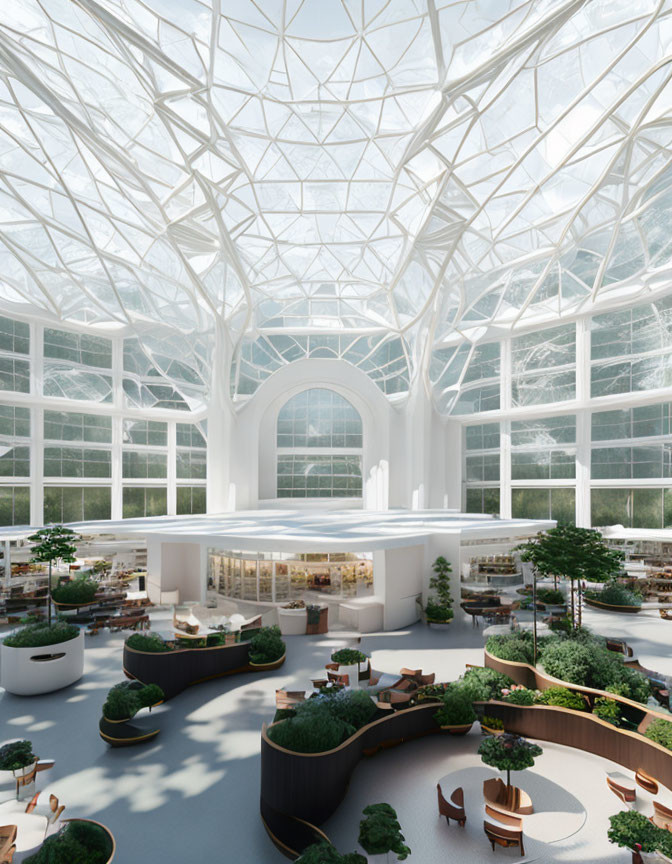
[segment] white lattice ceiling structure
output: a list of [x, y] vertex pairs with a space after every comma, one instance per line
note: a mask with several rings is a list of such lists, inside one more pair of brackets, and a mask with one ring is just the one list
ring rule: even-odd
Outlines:
[[672, 252], [672, 8], [669, 0], [227, 0], [4, 0], [0, 16], [0, 297], [2, 309], [90, 325], [126, 327], [151, 356], [157, 347], [202, 371], [216, 343], [232, 366], [234, 391], [243, 395], [280, 365], [302, 356], [342, 356], [364, 369], [390, 394], [426, 378], [432, 351], [454, 341], [483, 339], [536, 317], [553, 319], [607, 303], [652, 295], [669, 281]]

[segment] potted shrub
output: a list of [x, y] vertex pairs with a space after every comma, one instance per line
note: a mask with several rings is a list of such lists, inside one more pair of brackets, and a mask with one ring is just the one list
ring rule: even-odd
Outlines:
[[84, 578], [77, 578], [56, 587], [52, 592], [52, 600], [57, 606], [74, 608], [94, 602], [99, 586], [97, 582]]
[[32, 743], [27, 740], [19, 740], [0, 746], [0, 786], [11, 786], [14, 793], [14, 779], [30, 773], [39, 759], [32, 751]]
[[438, 556], [432, 567], [434, 574], [430, 579], [429, 588], [434, 592], [434, 596], [428, 599], [425, 609], [426, 620], [430, 626], [441, 628], [446, 627], [451, 621], [454, 615], [452, 607], [452, 599], [450, 587], [450, 574], [452, 570], [450, 563], [442, 556]]
[[99, 722], [99, 731], [103, 740], [114, 746], [124, 746], [149, 740], [159, 733], [160, 729], [146, 730], [130, 724], [130, 720], [144, 707], [151, 709], [162, 702], [164, 698], [164, 691], [156, 684], [145, 685], [138, 681], [125, 681], [111, 687], [102, 709], [102, 716]]
[[354, 689], [358, 688], [359, 684], [360, 674], [362, 664], [368, 664], [368, 659], [367, 655], [360, 651], [355, 649], [344, 648], [333, 652], [331, 656], [331, 661], [339, 666], [339, 674], [343, 675], [347, 674], [349, 678], [349, 686]]
[[[365, 818], [361, 820], [358, 841], [360, 846], [367, 852], [369, 864], [388, 862], [392, 860], [405, 860], [411, 852], [410, 848], [406, 846], [396, 812], [388, 803], [381, 803], [367, 806], [363, 811]], [[396, 859], [390, 859], [390, 853], [394, 853]]]
[[454, 735], [462, 735], [468, 733], [476, 719], [476, 715], [469, 695], [458, 687], [452, 686], [445, 693], [442, 698], [441, 705], [433, 717], [440, 726]]
[[82, 819], [66, 820], [59, 832], [47, 837], [37, 853], [24, 860], [26, 864], [62, 864], [72, 862], [79, 864], [107, 864], [112, 861], [116, 848], [113, 835], [106, 827], [92, 820]]
[[33, 695], [51, 692], [70, 685], [82, 677], [84, 669], [84, 632], [78, 626], [62, 621], [51, 624], [44, 622], [28, 625], [5, 637], [0, 646], [0, 684], [9, 692], [19, 695]]
[[498, 736], [489, 737], [483, 740], [478, 748], [478, 752], [484, 763], [506, 772], [507, 793], [511, 789], [510, 772], [523, 770], [534, 765], [534, 759], [543, 753], [542, 748], [517, 735], [505, 732]]
[[504, 722], [499, 718], [486, 715], [483, 715], [480, 720], [480, 725], [482, 733], [488, 735], [492, 735], [494, 736], [503, 734], [504, 730]]
[[249, 662], [251, 666], [261, 666], [275, 663], [284, 659], [286, 648], [285, 644], [281, 637], [280, 629], [276, 626], [270, 627], [263, 627], [254, 635], [250, 641], [249, 656]]
[[277, 611], [280, 630], [282, 635], [302, 635], [306, 633], [307, 625], [307, 608], [304, 600], [293, 601], [278, 608]]
[[328, 841], [322, 841], [308, 846], [297, 859], [296, 864], [367, 864], [367, 859], [363, 856], [356, 852], [341, 854]]

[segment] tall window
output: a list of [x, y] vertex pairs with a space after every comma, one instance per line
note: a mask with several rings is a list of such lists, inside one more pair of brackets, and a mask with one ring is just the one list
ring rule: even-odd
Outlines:
[[282, 498], [349, 498], [362, 496], [362, 454], [363, 438], [361, 417], [351, 403], [333, 391], [325, 389], [309, 389], [291, 398], [279, 412], [277, 426], [277, 497]]

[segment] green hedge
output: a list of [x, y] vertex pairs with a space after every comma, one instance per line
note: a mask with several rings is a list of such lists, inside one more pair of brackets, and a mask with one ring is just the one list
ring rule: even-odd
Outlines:
[[532, 665], [534, 660], [533, 645], [532, 634], [527, 635], [527, 631], [520, 631], [516, 633], [496, 635], [490, 636], [486, 643], [486, 650], [494, 656], [505, 661], [526, 663]]
[[655, 718], [645, 730], [644, 735], [651, 740], [663, 746], [668, 749], [672, 750], [672, 722], [666, 720], [662, 718]]
[[582, 711], [587, 711], [588, 707], [584, 698], [564, 687], [558, 686], [551, 687], [541, 692], [536, 698], [536, 703]]
[[355, 649], [344, 648], [333, 652], [331, 656], [331, 661], [340, 665], [345, 666], [359, 664], [367, 662], [368, 658], [367, 655], [360, 651]]
[[593, 599], [603, 603], [618, 606], [641, 606], [642, 598], [640, 594], [629, 589], [624, 585], [616, 581], [610, 581], [600, 590], [588, 590], [584, 593], [589, 599]]
[[53, 589], [52, 594], [52, 599], [58, 603], [70, 604], [74, 605], [90, 603], [94, 600], [96, 594], [99, 589], [99, 584], [94, 581], [82, 578], [79, 578], [60, 585]]
[[608, 831], [608, 838], [610, 842], [624, 848], [632, 850], [636, 844], [640, 844], [643, 852], [648, 853], [659, 851], [672, 858], [672, 833], [653, 825], [645, 815], [635, 810], [625, 810], [610, 817], [610, 827]]
[[440, 726], [463, 725], [471, 724], [477, 719], [468, 693], [457, 685], [452, 685], [445, 693], [442, 698], [442, 704], [433, 716], [436, 721]]
[[155, 653], [161, 653], [173, 650], [173, 648], [169, 645], [156, 633], [145, 634], [139, 633], [134, 633], [127, 638], [126, 643], [128, 647], [140, 651]]
[[47, 837], [37, 853], [24, 860], [26, 864], [106, 864], [112, 852], [112, 842], [108, 833], [99, 826], [83, 821], [76, 820], [67, 823], [57, 834]]
[[72, 640], [78, 636], [80, 631], [79, 626], [60, 621], [50, 626], [46, 623], [39, 623], [28, 625], [4, 639], [4, 644], [9, 647], [22, 648], [30, 648], [50, 646]]
[[527, 689], [516, 689], [503, 696], [503, 701], [512, 704], [527, 706], [533, 705], [535, 702], [536, 695], [534, 691]]
[[153, 706], [164, 699], [165, 695], [161, 688], [155, 684], [145, 685], [137, 681], [124, 681], [112, 687], [108, 693], [107, 697], [102, 709], [104, 717], [109, 720], [123, 720], [132, 718], [141, 708]]
[[501, 690], [512, 686], [515, 682], [508, 676], [486, 667], [469, 668], [465, 673], [455, 684], [467, 694], [471, 702], [488, 700], [501, 698]]
[[33, 752], [31, 742], [27, 740], [21, 740], [6, 744], [0, 748], [0, 770], [5, 771], [15, 771], [33, 764], [37, 758]]
[[276, 626], [270, 627], [263, 627], [254, 635], [250, 641], [249, 658], [252, 663], [259, 664], [271, 663], [277, 661], [284, 655], [286, 648], [285, 644], [281, 637], [280, 629]]

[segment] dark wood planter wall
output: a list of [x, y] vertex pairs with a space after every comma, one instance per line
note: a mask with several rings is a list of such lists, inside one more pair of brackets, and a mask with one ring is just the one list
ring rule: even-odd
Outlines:
[[595, 599], [589, 598], [584, 595], [584, 600], [585, 604], [594, 608], [620, 613], [628, 613], [632, 614], [641, 611], [641, 606], [630, 606], [609, 604]]
[[127, 677], [136, 679], [145, 684], [157, 684], [164, 692], [167, 700], [181, 692], [187, 687], [206, 680], [235, 673], [268, 671], [278, 668], [284, 663], [285, 655], [276, 662], [268, 664], [251, 664], [249, 660], [249, 642], [241, 642], [229, 645], [201, 648], [184, 648], [163, 652], [147, 652], [139, 651], [124, 645], [123, 658], [123, 668]]

